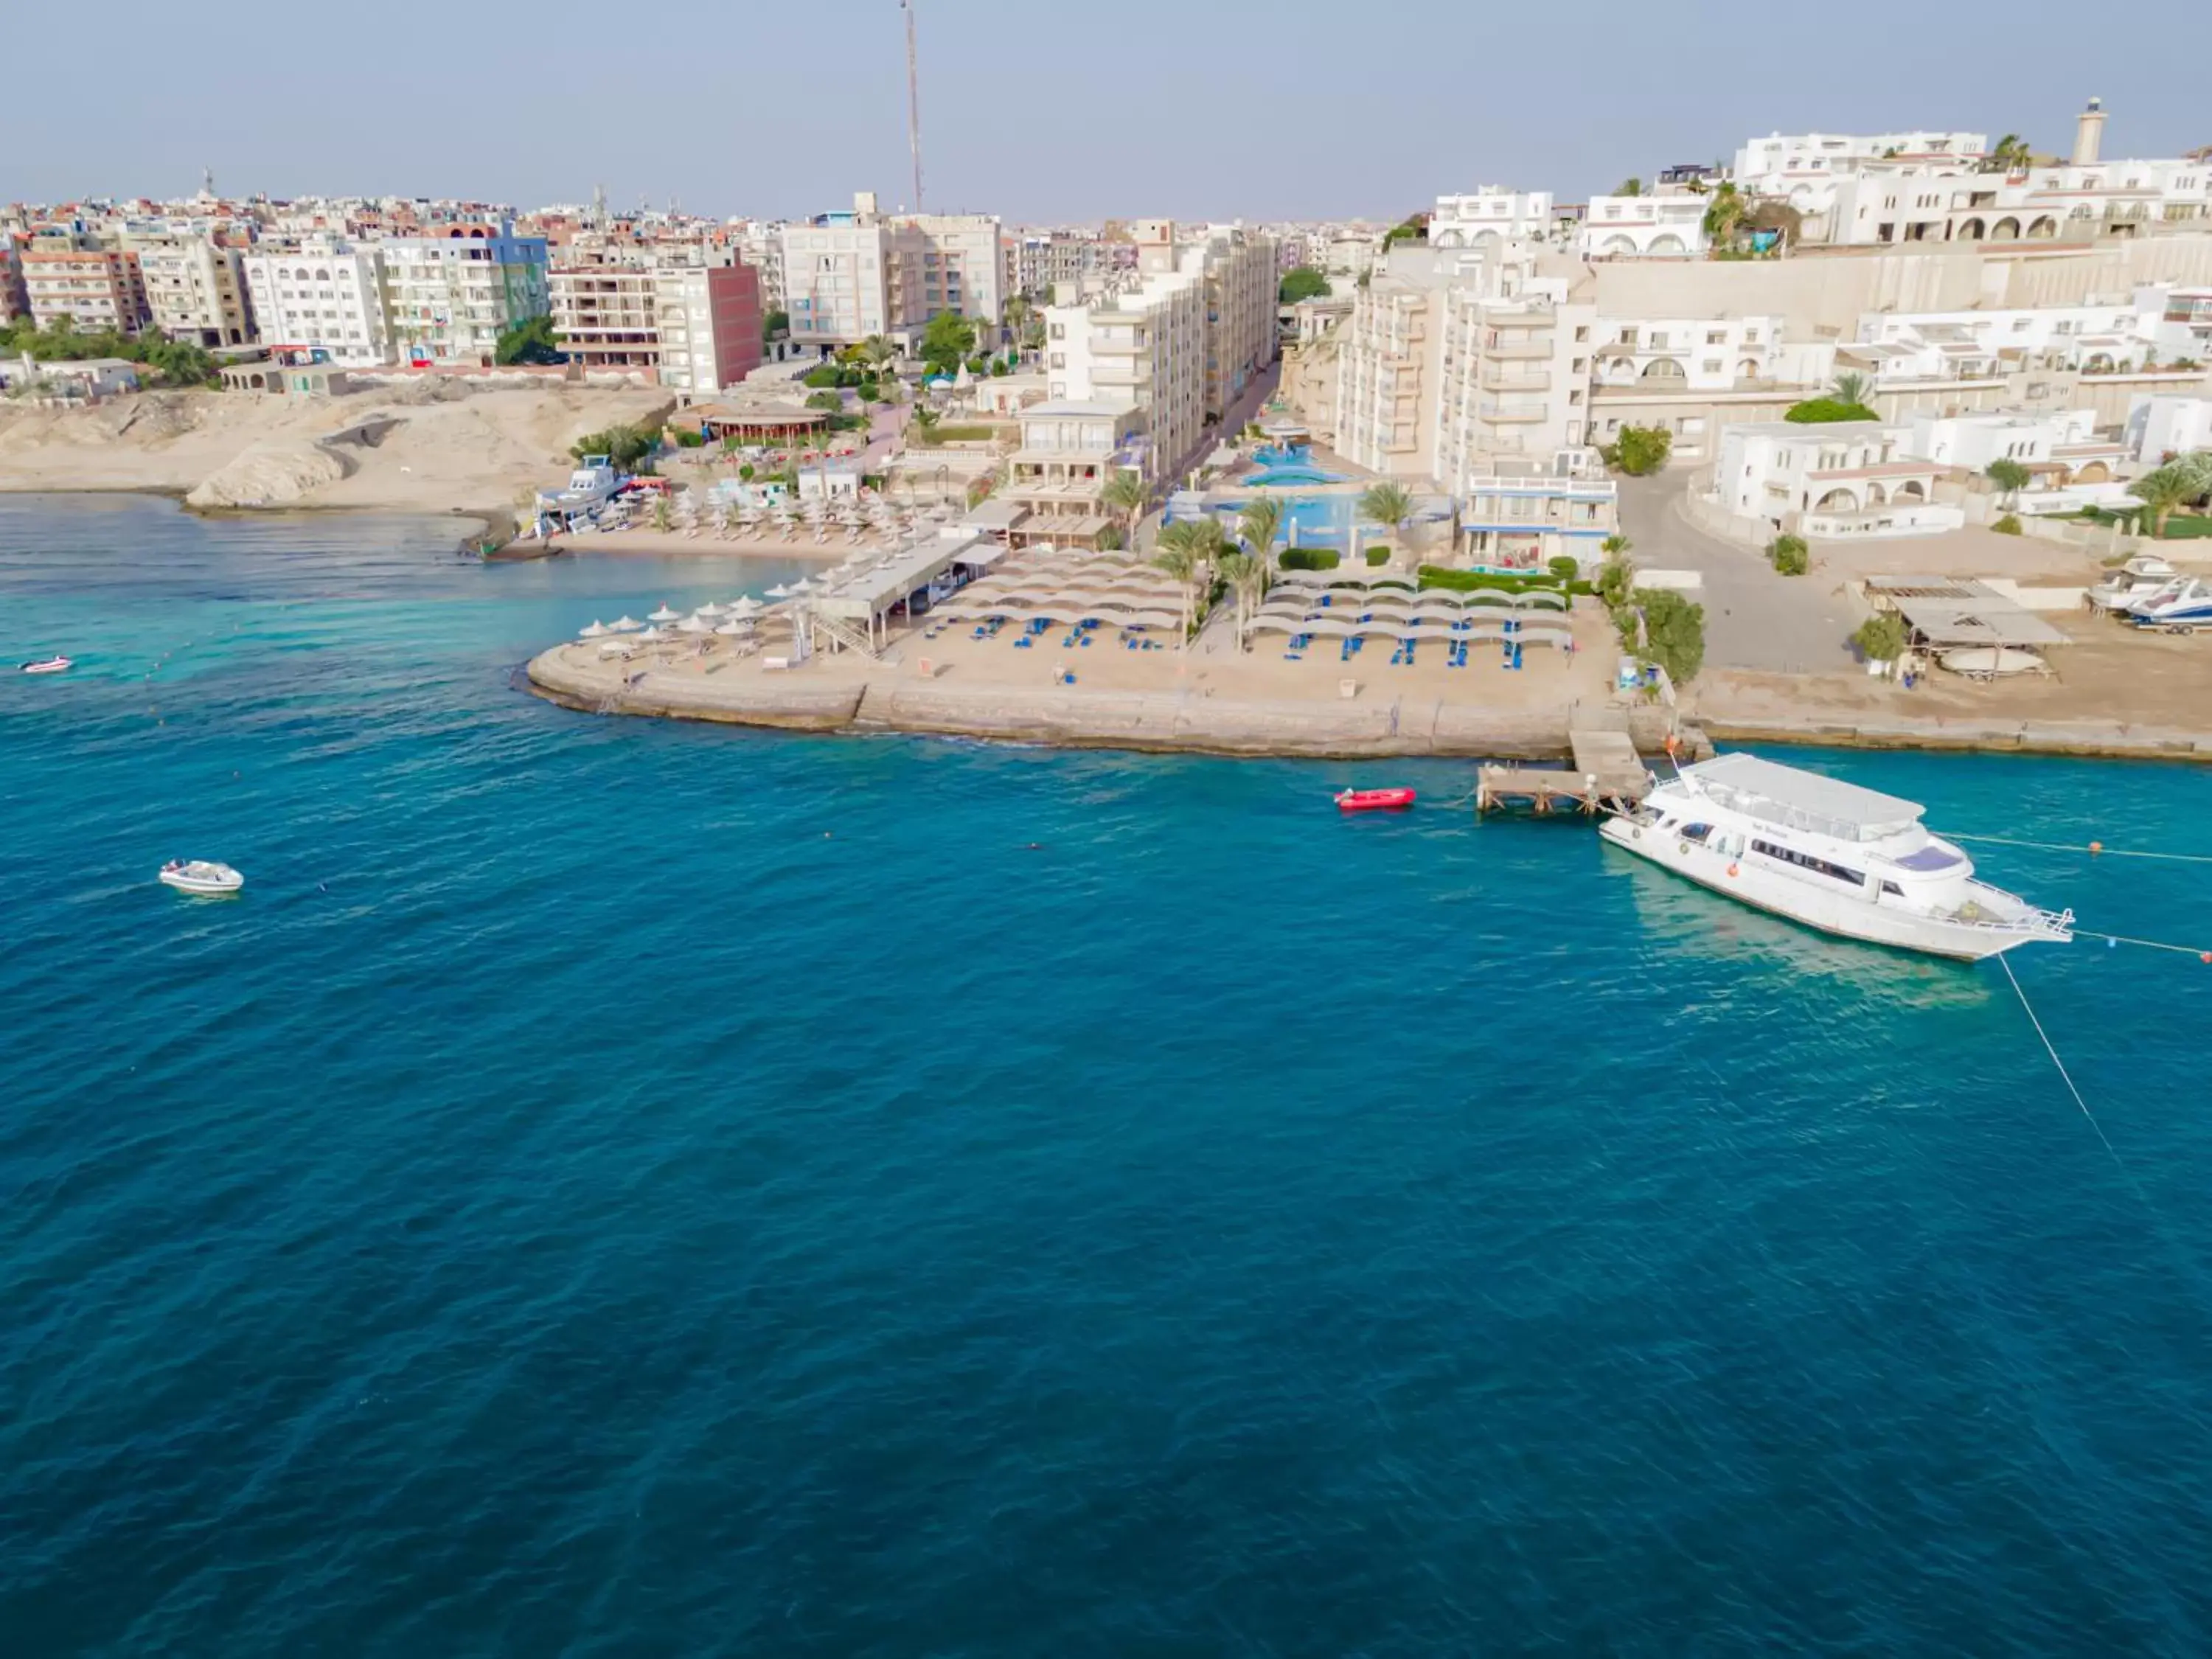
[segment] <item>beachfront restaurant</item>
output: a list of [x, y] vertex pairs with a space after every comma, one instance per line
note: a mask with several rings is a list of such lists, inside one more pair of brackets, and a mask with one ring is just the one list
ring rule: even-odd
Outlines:
[[830, 419], [828, 411], [789, 406], [762, 406], [743, 407], [712, 404], [697, 405], [681, 412], [684, 421], [696, 421], [703, 435], [711, 441], [734, 441], [743, 446], [787, 447], [812, 446]]
[[805, 599], [806, 617], [817, 647], [832, 651], [846, 648], [865, 649], [872, 654], [889, 643], [896, 624], [912, 622], [920, 611], [958, 592], [960, 587], [994, 569], [1007, 556], [1006, 548], [963, 532], [950, 532], [854, 570], [830, 573]]

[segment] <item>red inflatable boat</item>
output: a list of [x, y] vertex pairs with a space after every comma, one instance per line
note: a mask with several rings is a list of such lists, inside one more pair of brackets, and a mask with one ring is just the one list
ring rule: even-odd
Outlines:
[[1334, 799], [1341, 811], [1352, 811], [1403, 809], [1414, 805], [1417, 791], [1409, 787], [1341, 791]]

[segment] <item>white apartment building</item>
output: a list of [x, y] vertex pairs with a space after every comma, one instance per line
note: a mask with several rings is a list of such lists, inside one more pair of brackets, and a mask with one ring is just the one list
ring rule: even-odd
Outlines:
[[1870, 163], [1972, 172], [1989, 149], [1989, 139], [1984, 133], [1910, 131], [1869, 135], [1811, 133], [1750, 139], [1736, 150], [1731, 176], [1741, 189], [1750, 193], [1784, 199], [1808, 215], [1825, 211], [1832, 201], [1834, 181], [1856, 174]]
[[1827, 216], [1826, 240], [1844, 246], [1936, 240], [2008, 242], [2017, 240], [2074, 241], [2144, 233], [2156, 226], [2200, 224], [2212, 216], [2212, 164], [2188, 159], [2035, 167], [2016, 175], [1907, 169], [1872, 171], [1836, 183]]
[[[998, 218], [984, 216], [921, 215], [897, 222], [921, 237], [920, 290], [915, 297], [920, 310], [909, 321], [917, 326], [944, 312], [994, 326], [1003, 315], [1006, 294], [1003, 228]], [[981, 333], [987, 345], [992, 337], [987, 326]]]
[[987, 216], [881, 216], [872, 192], [859, 192], [854, 208], [781, 228], [784, 308], [789, 313], [793, 342], [819, 347], [842, 347], [877, 334], [900, 336], [917, 333], [932, 317], [945, 313], [975, 319], [988, 343], [1006, 299], [1006, 259], [1000, 222]]
[[2167, 459], [2212, 450], [2212, 398], [2168, 394], [2137, 394], [2131, 401], [2124, 428], [2124, 443], [2130, 456], [2147, 466], [2156, 467]]
[[2159, 316], [2154, 325], [2153, 342], [2161, 361], [2169, 363], [2185, 362], [2212, 364], [2212, 287], [2138, 291], [2139, 307], [2145, 291], [2159, 292]]
[[2095, 415], [2091, 410], [2075, 410], [2044, 414], [1996, 412], [1942, 416], [1921, 414], [1911, 416], [1901, 453], [1981, 474], [1994, 461], [2006, 459], [2038, 470], [2064, 463], [2061, 451], [2089, 444], [2094, 437]]
[[1001, 497], [1034, 514], [1023, 528], [1028, 539], [1048, 539], [1060, 545], [1096, 545], [1102, 532], [1118, 526], [1100, 501], [1106, 483], [1119, 471], [1141, 466], [1144, 421], [1136, 405], [1123, 398], [1107, 400], [1048, 399], [1020, 410], [1021, 446], [1011, 459], [1009, 480]]
[[1551, 192], [1516, 192], [1500, 186], [1487, 186], [1472, 194], [1437, 196], [1428, 228], [1428, 245], [1439, 249], [1474, 248], [1504, 241], [1544, 239], [1551, 232], [1554, 207]]
[[132, 234], [125, 243], [137, 254], [154, 324], [170, 337], [211, 348], [245, 345], [255, 338], [240, 248], [217, 244], [207, 234], [185, 233]]
[[1277, 296], [1279, 281], [1273, 244], [1267, 236], [1236, 225], [1185, 229], [1169, 221], [1140, 221], [1130, 225], [1139, 276], [1178, 272], [1195, 279], [1203, 287], [1206, 321], [1205, 410], [1207, 419], [1219, 422], [1276, 356], [1279, 340]]
[[325, 234], [306, 238], [289, 250], [259, 246], [246, 253], [241, 261], [251, 306], [262, 343], [274, 349], [289, 347], [320, 355], [334, 365], [374, 367], [392, 361], [392, 341], [385, 307], [381, 253], [375, 245], [357, 247]]
[[2165, 306], [2166, 289], [2146, 287], [2128, 301], [2105, 305], [1933, 313], [1882, 313], [1861, 317], [1856, 344], [1843, 347], [1838, 356], [1869, 370], [1881, 386], [1911, 380], [1981, 379], [2024, 368], [2075, 368], [2088, 373], [2121, 372], [2140, 366], [2154, 347]]
[[762, 303], [766, 312], [786, 309], [782, 225], [749, 220], [738, 228], [732, 242], [742, 261], [759, 272]]
[[1606, 323], [1600, 330], [1594, 370], [1599, 385], [1608, 386], [1643, 385], [1657, 391], [1671, 386], [1693, 391], [1717, 391], [1772, 381], [1782, 339], [1784, 320], [1776, 315], [1730, 318], [1670, 319]]
[[1604, 196], [1592, 197], [1578, 234], [1577, 247], [1583, 257], [1667, 256], [1683, 257], [1704, 254], [1710, 244], [1702, 223], [1707, 204], [1705, 197], [1686, 192], [1680, 195]]
[[1934, 502], [1935, 484], [1943, 465], [1906, 453], [1909, 428], [1872, 422], [1808, 424], [1773, 422], [1729, 425], [1721, 432], [1713, 491], [1724, 511], [1776, 530], [1821, 537], [1880, 536], [1929, 533], [1963, 526], [1963, 509]]
[[1046, 307], [1045, 364], [1050, 401], [1133, 409], [1142, 419], [1142, 435], [1127, 445], [1131, 462], [1149, 482], [1173, 477], [1194, 460], [1205, 436], [1207, 331], [1206, 286], [1200, 277], [1179, 271], [1141, 276], [1129, 291], [1079, 306]]
[[445, 235], [390, 238], [377, 245], [383, 255], [386, 313], [395, 346], [403, 360], [419, 364], [490, 364], [501, 335], [532, 317], [549, 314], [548, 248], [543, 238], [514, 236], [509, 226], [452, 226]]

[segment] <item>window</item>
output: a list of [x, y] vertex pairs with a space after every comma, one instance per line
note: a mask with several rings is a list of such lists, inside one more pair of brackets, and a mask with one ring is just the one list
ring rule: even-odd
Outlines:
[[1724, 344], [1726, 337], [1725, 331], [1708, 331], [1705, 337], [1705, 343], [1709, 345]]
[[1797, 851], [1759, 840], [1753, 840], [1751, 844], [1753, 851], [1771, 858], [1855, 886], [1863, 887], [1867, 879], [1863, 872], [1840, 866]]
[[1723, 365], [1720, 360], [1705, 360], [1701, 365], [1702, 372], [1710, 374], [1720, 374]]
[[1901, 888], [1894, 882], [1885, 879], [1881, 883], [1881, 890], [1883, 895], [1900, 897], [1904, 896]]

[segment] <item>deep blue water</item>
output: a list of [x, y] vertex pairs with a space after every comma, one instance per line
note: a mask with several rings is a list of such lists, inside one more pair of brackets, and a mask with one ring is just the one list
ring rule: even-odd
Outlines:
[[[2070, 1101], [1998, 968], [1930, 964], [1807, 936], [1636, 865], [1576, 824], [1472, 821], [1464, 766], [1232, 763], [765, 734], [577, 716], [518, 694], [509, 674], [530, 650], [592, 618], [765, 587], [791, 568], [614, 560], [500, 568], [453, 562], [450, 522], [321, 518], [204, 524], [155, 501], [0, 499], [0, 659], [72, 651], [69, 676], [0, 675], [0, 804], [8, 830], [0, 981], [0, 1650], [14, 1659], [90, 1655], [1176, 1655], [2203, 1653], [2212, 1648], [2212, 972], [2189, 957], [2083, 945], [2021, 952], [2016, 969], [2121, 1161]], [[1922, 800], [1952, 830], [2212, 853], [2212, 774], [2145, 766], [1834, 754], [1812, 763]], [[2110, 932], [2212, 943], [2212, 867], [1988, 848], [1990, 876]], [[170, 855], [225, 858], [250, 878], [236, 902], [183, 901], [152, 879]], [[1415, 782], [1432, 802], [1406, 817], [1339, 821], [1327, 794], [1344, 781]]]

